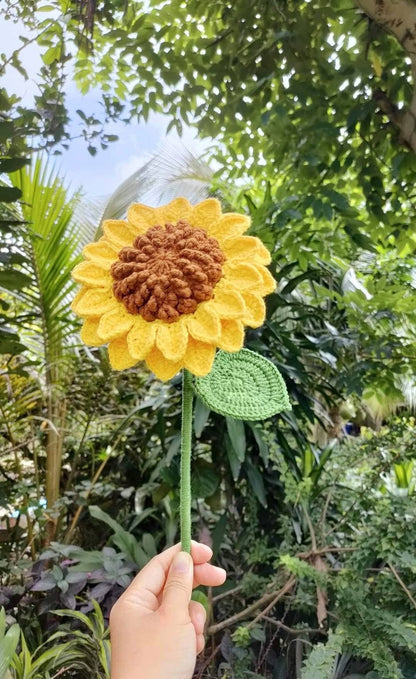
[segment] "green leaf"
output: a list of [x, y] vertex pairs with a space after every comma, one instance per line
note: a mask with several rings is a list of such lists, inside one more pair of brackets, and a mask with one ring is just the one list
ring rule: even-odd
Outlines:
[[97, 506], [90, 506], [89, 509], [91, 516], [107, 524], [114, 531], [113, 542], [129, 559], [138, 564], [140, 568], [144, 566], [149, 561], [149, 557], [139, 544], [133, 535], [127, 531], [115, 520]]
[[10, 251], [8, 252], [0, 252], [0, 264], [22, 264], [28, 261], [26, 257], [19, 253]]
[[0, 354], [8, 354], [17, 355], [23, 352], [26, 348], [25, 346], [16, 339], [16, 340], [5, 335], [4, 336], [0, 330]]
[[204, 460], [200, 459], [194, 464], [192, 472], [192, 496], [196, 498], [200, 498], [204, 499], [213, 495], [218, 487], [220, 480], [212, 464], [211, 464]]
[[20, 189], [15, 187], [0, 186], [0, 202], [4, 202], [8, 203], [17, 201], [21, 197], [22, 193]]
[[[238, 352], [230, 354], [224, 351], [217, 352], [212, 370], [206, 377], [196, 378], [194, 382], [194, 389], [207, 406], [217, 413], [239, 420], [262, 420], [282, 411], [291, 409], [286, 387], [283, 378], [273, 363], [256, 353], [247, 349], [243, 349]], [[241, 447], [236, 449], [241, 453]]]
[[42, 61], [43, 61], [45, 65], [50, 65], [55, 61], [60, 59], [61, 55], [61, 45], [59, 44], [55, 46], [53, 46], [48, 48], [45, 53], [41, 55]]
[[257, 444], [259, 449], [259, 453], [265, 465], [267, 464], [269, 455], [269, 450], [268, 446], [261, 436], [261, 432], [258, 430], [256, 426], [250, 423], [249, 426], [252, 431]]
[[342, 649], [343, 641], [341, 635], [339, 635], [329, 632], [327, 644], [319, 643], [315, 645], [305, 662], [302, 671], [302, 679], [322, 679], [326, 677], [334, 676], [335, 669], [338, 655]]
[[246, 451], [246, 442], [244, 422], [226, 416], [226, 421], [227, 429], [231, 443], [238, 459], [241, 463], [244, 460]]
[[194, 429], [195, 435], [198, 439], [200, 437], [202, 432], [205, 427], [210, 415], [210, 410], [203, 401], [197, 397], [194, 410]]
[[193, 591], [192, 596], [192, 600], [201, 603], [204, 607], [207, 613], [208, 614], [210, 606], [209, 605], [209, 600], [207, 596], [204, 592], [201, 591], [197, 589]]
[[0, 122], [0, 141], [4, 141], [11, 138], [17, 133], [16, 130], [14, 123], [10, 121], [2, 121], [4, 122]]
[[320, 273], [316, 271], [307, 270], [303, 273], [290, 280], [283, 288], [280, 293], [282, 295], [287, 295], [291, 293], [300, 283], [306, 280], [312, 280], [315, 278], [319, 277]]
[[261, 474], [257, 467], [255, 467], [251, 460], [247, 458], [245, 465], [246, 470], [248, 479], [251, 486], [255, 495], [260, 503], [265, 507], [267, 506], [267, 502], [265, 489], [263, 479]]
[[91, 618], [83, 613], [79, 611], [71, 610], [73, 611], [67, 610], [57, 609], [50, 612], [56, 615], [66, 617], [71, 617], [81, 622], [93, 633], [95, 632], [93, 622]]
[[226, 511], [219, 519], [214, 528], [212, 532], [212, 543], [213, 555], [215, 559], [220, 549], [222, 544], [226, 529], [228, 517], [228, 513]]
[[142, 542], [143, 548], [147, 555], [152, 558], [157, 555], [157, 550], [155, 541], [153, 537], [150, 533], [144, 533], [142, 538]]
[[20, 290], [31, 284], [31, 278], [27, 275], [19, 271], [12, 269], [6, 269], [0, 271], [0, 287], [9, 290]]
[[5, 173], [10, 173], [19, 170], [30, 162], [28, 158], [5, 158], [0, 160], [0, 173], [4, 172]]
[[231, 470], [233, 478], [235, 482], [237, 481], [240, 473], [242, 461], [238, 457], [228, 435], [225, 435], [225, 444], [227, 455]]
[[344, 227], [345, 231], [354, 243], [360, 247], [366, 250], [373, 251], [375, 250], [375, 245], [370, 237], [366, 234], [359, 230], [356, 225], [351, 225], [351, 224]]
[[7, 631], [3, 637], [0, 637], [0, 679], [6, 679], [6, 673], [9, 668], [14, 654], [16, 650], [20, 635], [20, 628], [18, 624], [13, 624]]

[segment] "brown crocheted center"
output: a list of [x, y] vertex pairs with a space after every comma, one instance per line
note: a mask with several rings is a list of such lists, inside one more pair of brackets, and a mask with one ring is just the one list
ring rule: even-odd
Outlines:
[[115, 297], [122, 302], [131, 314], [140, 314], [147, 322], [159, 319], [173, 323], [180, 315], [193, 313], [200, 302], [212, 299], [214, 287], [222, 276], [222, 266], [225, 258], [216, 239], [208, 236], [205, 230], [191, 227], [186, 221], [180, 221], [175, 225], [170, 224], [153, 226], [143, 235], [138, 236], [134, 241], [132, 247], [124, 247], [119, 254], [119, 261], [112, 263], [111, 274], [115, 281], [113, 288]]

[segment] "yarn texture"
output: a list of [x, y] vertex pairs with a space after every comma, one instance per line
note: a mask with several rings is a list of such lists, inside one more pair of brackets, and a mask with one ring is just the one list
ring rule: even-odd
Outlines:
[[116, 299], [123, 302], [128, 312], [141, 315], [145, 320], [150, 322], [159, 319], [169, 323], [174, 322], [183, 314], [195, 313], [198, 303], [212, 299], [215, 286], [222, 277], [222, 268], [225, 258], [216, 239], [208, 236], [204, 230], [191, 227], [185, 221], [180, 221], [176, 225], [166, 224], [165, 228], [158, 226], [151, 227], [144, 236], [138, 236], [133, 243], [133, 247], [123, 248], [119, 254], [119, 261], [112, 264], [110, 272], [114, 279], [113, 290]]
[[181, 433], [181, 457], [180, 476], [181, 480], [180, 489], [180, 518], [181, 540], [182, 550], [190, 553], [191, 549], [191, 504], [192, 500], [191, 485], [191, 466], [192, 444], [192, 422], [193, 402], [194, 394], [192, 382], [192, 375], [184, 369], [182, 377], [182, 410]]
[[248, 349], [243, 349], [233, 354], [222, 351], [218, 352], [211, 372], [205, 377], [195, 379], [194, 384], [195, 391], [210, 409], [222, 415], [245, 420], [262, 420], [282, 411], [291, 409], [287, 390], [283, 379], [277, 368], [267, 359]]
[[73, 278], [83, 285], [72, 303], [72, 310], [84, 319], [81, 338], [89, 347], [108, 344], [109, 360], [115, 370], [124, 370], [143, 360], [159, 379], [167, 381], [184, 368], [197, 377], [206, 376], [212, 368], [217, 348], [229, 352], [239, 351], [243, 347], [245, 325], [254, 328], [261, 326], [265, 317], [264, 297], [275, 289], [275, 281], [266, 267], [271, 261], [270, 254], [258, 238], [244, 235], [251, 222], [247, 216], [235, 213], [222, 213], [219, 201], [211, 198], [193, 206], [184, 198], [179, 198], [157, 209], [138, 203], [129, 208], [126, 220], [106, 220], [103, 225], [104, 237], [84, 248], [85, 261], [74, 267]]

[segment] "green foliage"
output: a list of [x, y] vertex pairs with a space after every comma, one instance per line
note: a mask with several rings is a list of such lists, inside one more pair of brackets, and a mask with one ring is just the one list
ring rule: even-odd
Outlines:
[[0, 679], [5, 679], [7, 671], [11, 663], [12, 658], [18, 644], [20, 632], [19, 626], [16, 624], [11, 625], [6, 632], [6, 614], [4, 608], [0, 608]]
[[[22, 194], [21, 189], [9, 185], [9, 174], [22, 168], [30, 161], [22, 155], [26, 150], [25, 141], [19, 136], [19, 124], [17, 120], [6, 120], [0, 122], [0, 263], [4, 266], [0, 272], [0, 290], [16, 292], [24, 288], [31, 282], [31, 278], [18, 269], [16, 265], [21, 265], [27, 263], [27, 259], [21, 247], [12, 252], [9, 245], [13, 239], [16, 244], [22, 245], [22, 238], [25, 232], [25, 224], [18, 213], [18, 207], [13, 204], [21, 198]], [[24, 345], [20, 342], [18, 333], [8, 312], [10, 304], [2, 295], [0, 310], [0, 354], [10, 354], [17, 355], [23, 351]], [[8, 108], [0, 97], [0, 115]]]
[[10, 679], [51, 679], [58, 673], [71, 673], [77, 670], [77, 676], [84, 678], [91, 677], [98, 679], [108, 679], [110, 675], [110, 654], [109, 631], [106, 629], [101, 611], [97, 603], [93, 600], [93, 612], [87, 616], [77, 611], [54, 611], [54, 614], [80, 623], [87, 630], [71, 629], [68, 624], [61, 626], [60, 630], [51, 635], [45, 644], [40, 645], [33, 654], [29, 649], [24, 635], [17, 625], [15, 626], [20, 634], [20, 651], [15, 652], [8, 666]]
[[[36, 350], [36, 339], [42, 336], [41, 358], [54, 370], [58, 370], [62, 355], [62, 346], [66, 337], [73, 326], [73, 321], [68, 312], [68, 299], [74, 289], [70, 274], [82, 243], [83, 233], [73, 219], [74, 211], [78, 198], [71, 199], [54, 171], [47, 168], [38, 158], [30, 171], [24, 168], [11, 175], [11, 180], [21, 193], [24, 202], [21, 209], [23, 218], [29, 225], [28, 238], [24, 245], [28, 262], [22, 273], [30, 276], [26, 280], [26, 290], [20, 294], [16, 304], [23, 303], [27, 309], [31, 308], [30, 323], [32, 330], [31, 347]], [[28, 286], [30, 278], [34, 283]]]
[[40, 556], [38, 562], [34, 565], [32, 575], [34, 581], [29, 592], [39, 592], [43, 594], [42, 599], [36, 603], [38, 615], [47, 613], [56, 606], [62, 606], [74, 611], [78, 605], [84, 612], [92, 609], [91, 603], [85, 603], [85, 597], [88, 601], [95, 600], [100, 604], [104, 614], [108, 615], [112, 605], [121, 592], [129, 585], [137, 569], [137, 565], [124, 553], [107, 546], [99, 550], [85, 550], [79, 547], [64, 545], [52, 542], [49, 549], [45, 550]]
[[89, 510], [92, 517], [104, 522], [110, 526], [114, 532], [112, 540], [115, 545], [130, 559], [132, 563], [136, 564], [141, 568], [145, 566], [149, 559], [155, 556], [157, 552], [154, 539], [150, 534], [146, 533], [143, 535], [142, 542], [147, 549], [146, 551], [137, 541], [132, 534], [122, 528], [120, 524], [96, 506], [90, 506]]
[[338, 657], [342, 649], [343, 643], [342, 634], [330, 634], [328, 640], [325, 645], [320, 643], [315, 646], [308, 657], [304, 665], [302, 672], [302, 679], [323, 679], [324, 677], [330, 679], [335, 679], [335, 670]]
[[93, 610], [88, 616], [78, 611], [55, 610], [54, 614], [80, 622], [87, 631], [62, 627], [54, 636], [55, 639], [61, 638], [68, 639], [65, 643], [65, 647], [77, 660], [73, 666], [87, 666], [87, 671], [91, 672], [88, 676], [92, 676], [98, 679], [110, 679], [110, 661], [111, 653], [108, 627], [105, 623], [100, 607], [97, 602], [92, 600]]

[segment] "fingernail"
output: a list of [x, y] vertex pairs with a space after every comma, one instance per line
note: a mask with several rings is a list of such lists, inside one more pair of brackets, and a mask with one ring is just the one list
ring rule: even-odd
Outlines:
[[191, 563], [191, 558], [189, 554], [185, 552], [180, 552], [175, 555], [173, 560], [172, 567], [172, 571], [175, 573], [187, 573], [190, 567]]

